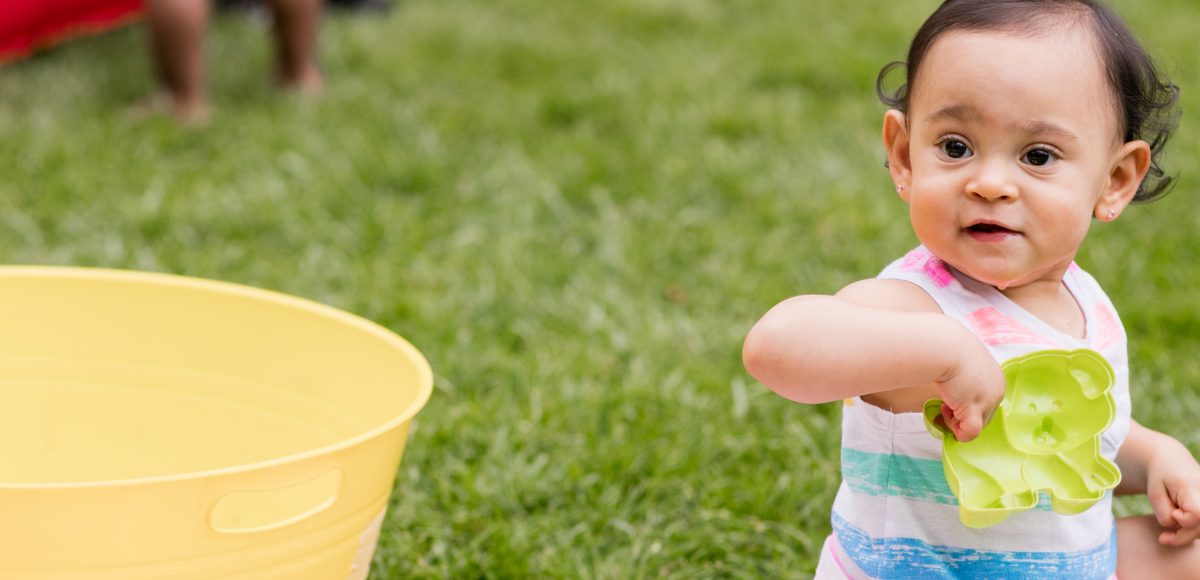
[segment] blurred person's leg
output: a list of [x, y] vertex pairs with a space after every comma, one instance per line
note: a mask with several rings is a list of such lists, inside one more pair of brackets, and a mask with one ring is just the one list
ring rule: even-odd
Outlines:
[[308, 94], [317, 94], [323, 89], [323, 78], [317, 63], [317, 44], [323, 4], [324, 0], [268, 0], [273, 14], [274, 30], [277, 48], [276, 79], [284, 86]]
[[168, 94], [172, 114], [181, 121], [202, 122], [210, 115], [205, 85], [203, 46], [210, 8], [208, 0], [147, 0], [145, 6], [152, 54], [158, 75]]

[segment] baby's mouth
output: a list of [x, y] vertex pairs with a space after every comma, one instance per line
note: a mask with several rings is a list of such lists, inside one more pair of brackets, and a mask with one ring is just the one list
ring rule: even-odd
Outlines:
[[1018, 233], [999, 224], [991, 224], [981, 223], [979, 224], [975, 224], [968, 227], [968, 231], [975, 233], [991, 234], [1000, 233]]
[[999, 242], [1009, 239], [1014, 236], [1020, 235], [1020, 232], [1011, 229], [999, 224], [989, 223], [976, 223], [965, 228], [967, 233], [975, 240], [983, 242]]

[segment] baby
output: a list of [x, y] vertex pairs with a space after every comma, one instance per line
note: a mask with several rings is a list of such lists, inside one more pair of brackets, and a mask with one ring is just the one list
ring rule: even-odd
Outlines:
[[[1122, 578], [1200, 578], [1200, 465], [1180, 442], [1131, 420], [1125, 330], [1103, 289], [1073, 261], [1092, 221], [1115, 221], [1131, 203], [1163, 195], [1170, 182], [1158, 165], [1158, 155], [1174, 127], [1177, 89], [1163, 78], [1131, 32], [1111, 10], [1091, 0], [946, 0], [916, 33], [905, 64], [906, 82], [893, 94], [879, 92], [891, 109], [884, 115], [882, 132], [891, 176], [921, 245], [890, 265], [876, 278], [854, 282], [833, 296], [797, 296], [768, 311], [745, 338], [744, 361], [750, 373], [781, 396], [811, 405], [843, 399], [842, 482], [833, 505], [832, 526], [817, 567], [817, 578], [1003, 577]], [[1000, 362], [1040, 350], [1082, 348], [1099, 352], [1115, 370], [1116, 418], [1101, 435], [1101, 453], [1122, 470], [1117, 494], [1147, 494], [1155, 515], [1114, 519], [1110, 494], [1080, 515], [1063, 516], [1043, 504], [983, 530], [964, 527], [941, 468], [941, 441], [928, 434], [921, 411], [926, 400], [942, 398], [941, 419], [960, 442], [976, 438], [1006, 393]]]

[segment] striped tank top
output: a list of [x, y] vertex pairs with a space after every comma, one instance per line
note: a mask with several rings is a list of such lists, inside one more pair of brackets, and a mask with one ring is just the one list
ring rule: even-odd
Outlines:
[[[969, 529], [959, 521], [957, 501], [946, 481], [941, 462], [941, 441], [929, 435], [921, 413], [891, 413], [856, 398], [847, 400], [843, 406], [842, 479], [832, 510], [832, 532], [817, 568], [817, 578], [1017, 578], [1108, 579], [1116, 573], [1116, 541], [1111, 492], [1082, 514], [1067, 517], [1054, 512], [1044, 494], [1036, 508], [1016, 513], [993, 528]], [[879, 277], [909, 281], [926, 291], [946, 314], [968, 327], [986, 346], [998, 362], [1045, 349], [1092, 349], [1106, 358], [1115, 372], [1116, 419], [1102, 434], [1101, 454], [1113, 462], [1130, 426], [1126, 335], [1112, 304], [1091, 276], [1072, 263], [1063, 280], [1085, 315], [1085, 337], [1080, 340], [1057, 331], [994, 289], [953, 270], [921, 246], [885, 268]]]

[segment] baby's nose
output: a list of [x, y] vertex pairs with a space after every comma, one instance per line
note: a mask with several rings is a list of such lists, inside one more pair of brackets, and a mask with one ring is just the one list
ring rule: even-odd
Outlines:
[[980, 164], [977, 173], [970, 179], [966, 185], [965, 193], [969, 196], [988, 201], [1008, 201], [1015, 200], [1020, 194], [1017, 186], [1009, 174], [1009, 168], [1000, 160]]

